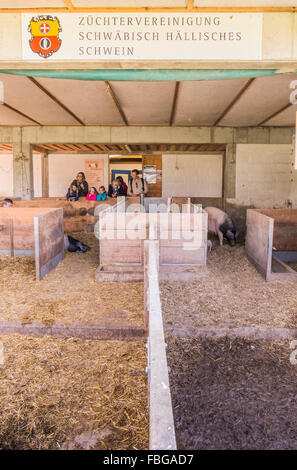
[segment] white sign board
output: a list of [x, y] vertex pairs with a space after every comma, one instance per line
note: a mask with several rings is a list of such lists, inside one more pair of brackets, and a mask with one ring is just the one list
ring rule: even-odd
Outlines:
[[262, 46], [262, 27], [263, 17], [261, 13], [132, 13], [102, 13], [98, 14], [70, 13], [43, 15], [24, 13], [22, 17], [22, 47], [24, 60], [51, 61], [67, 60], [78, 61], [106, 61], [115, 60], [119, 61], [160, 60], [256, 60], [261, 59]]

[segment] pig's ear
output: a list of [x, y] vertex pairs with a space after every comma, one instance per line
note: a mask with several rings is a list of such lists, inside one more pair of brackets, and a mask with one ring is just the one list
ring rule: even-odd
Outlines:
[[235, 234], [235, 239], [237, 240], [239, 233], [237, 230]]

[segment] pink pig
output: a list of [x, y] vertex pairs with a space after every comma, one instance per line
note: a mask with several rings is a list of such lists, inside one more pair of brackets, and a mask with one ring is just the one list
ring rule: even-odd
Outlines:
[[223, 211], [217, 208], [213, 207], [207, 207], [204, 209], [208, 214], [208, 232], [214, 233], [214, 234], [218, 235], [220, 246], [224, 245], [223, 244], [223, 238], [225, 237], [228, 241], [231, 246], [235, 245], [238, 235], [235, 228], [234, 224], [230, 217]]

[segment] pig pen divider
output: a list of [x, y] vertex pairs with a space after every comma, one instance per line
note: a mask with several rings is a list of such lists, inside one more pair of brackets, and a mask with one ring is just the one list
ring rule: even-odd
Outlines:
[[247, 257], [267, 281], [280, 280], [278, 281], [297, 280], [297, 272], [287, 265], [285, 261], [297, 261], [297, 209], [248, 209], [246, 222], [247, 226], [247, 231], [245, 245]]
[[35, 259], [36, 280], [40, 280], [64, 258], [64, 233], [63, 212], [63, 208], [24, 208], [15, 207], [11, 208], [0, 208], [0, 254], [21, 257], [31, 257]]
[[144, 240], [144, 296], [145, 322], [148, 329], [148, 340], [147, 344], [148, 354], [148, 364], [147, 368], [148, 380], [149, 412], [149, 450], [176, 450], [176, 442], [174, 422], [170, 388], [168, 371], [162, 314], [159, 285], [159, 240]]

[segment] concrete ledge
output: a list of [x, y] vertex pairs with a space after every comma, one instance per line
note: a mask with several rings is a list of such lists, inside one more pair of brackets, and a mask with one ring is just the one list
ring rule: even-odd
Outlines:
[[142, 266], [134, 266], [129, 269], [129, 266], [105, 265], [107, 266], [99, 266], [95, 273], [95, 282], [136, 282], [144, 280], [144, 274]]
[[161, 265], [159, 268], [159, 280], [162, 281], [168, 280], [179, 281], [185, 281], [189, 280], [198, 279], [202, 277], [205, 277], [209, 275], [209, 273], [206, 266], [199, 266], [179, 265]]
[[150, 431], [149, 432], [149, 446], [150, 450], [176, 450], [176, 442], [174, 422], [169, 380], [166, 353], [166, 346], [164, 338], [163, 322], [160, 297], [158, 272], [159, 262], [159, 241], [144, 241], [145, 261], [144, 269], [145, 277], [145, 309], [148, 315], [149, 322], [148, 355], [149, 406]]
[[89, 326], [75, 325], [45, 325], [40, 323], [24, 324], [13, 322], [0, 322], [0, 335], [5, 335], [18, 334], [28, 336], [36, 337], [51, 336], [57, 338], [74, 338], [98, 340], [133, 340], [142, 339], [146, 337], [145, 329], [140, 327], [120, 326], [99, 326], [93, 325]]
[[[19, 257], [34, 257], [35, 255], [35, 251], [33, 250], [14, 250], [14, 256]], [[11, 254], [10, 250], [0, 250], [0, 255], [11, 255]]]
[[297, 336], [297, 328], [278, 328], [262, 326], [224, 327], [201, 327], [201, 328], [189, 326], [184, 326], [180, 327], [166, 327], [166, 336], [178, 336], [186, 338], [217, 338], [225, 336], [267, 340], [295, 339]]

